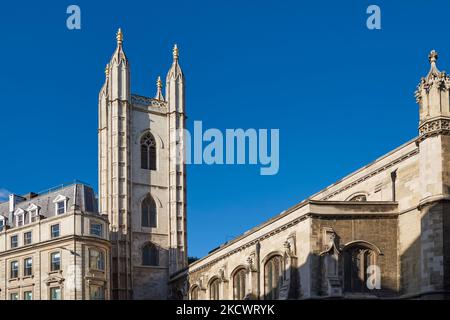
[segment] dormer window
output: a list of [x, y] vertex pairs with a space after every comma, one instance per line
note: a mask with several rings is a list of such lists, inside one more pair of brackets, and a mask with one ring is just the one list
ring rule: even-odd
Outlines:
[[17, 227], [23, 226], [24, 222], [24, 215], [18, 215], [17, 218]]
[[59, 201], [61, 202], [57, 202], [57, 215], [64, 214], [66, 211], [65, 201]]
[[32, 204], [27, 208], [29, 219], [29, 223], [31, 223], [35, 222], [39, 220], [39, 215], [40, 207], [34, 204]]
[[5, 218], [2, 216], [0, 216], [0, 231], [1, 233], [4, 229], [5, 225]]
[[24, 225], [25, 221], [25, 211], [23, 209], [19, 208], [14, 212], [15, 224], [16, 227], [20, 227]]
[[55, 203], [55, 215], [59, 215], [64, 214], [67, 212], [67, 208], [68, 198], [62, 195], [58, 195], [53, 202]]

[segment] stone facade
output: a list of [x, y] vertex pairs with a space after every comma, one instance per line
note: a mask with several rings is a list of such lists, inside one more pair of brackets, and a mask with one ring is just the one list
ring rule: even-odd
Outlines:
[[28, 299], [39, 300], [61, 299], [70, 300], [110, 299], [110, 248], [107, 217], [98, 214], [93, 188], [78, 183], [42, 194], [30, 194], [25, 197], [10, 195], [10, 202], [0, 203], [0, 220], [2, 221], [0, 229], [0, 300], [24, 300]]
[[450, 178], [450, 101], [449, 97], [450, 77], [436, 68], [437, 52], [431, 51], [429, 58], [431, 67], [427, 76], [421, 79], [416, 94], [420, 110], [419, 136], [312, 196], [261, 225], [248, 231], [241, 236], [227, 243], [171, 277], [172, 290], [185, 299], [297, 299], [320, 298], [448, 298], [450, 290], [450, 218]]
[[101, 213], [109, 216], [112, 246], [112, 298], [117, 299], [166, 299], [169, 294], [168, 285], [169, 275], [187, 266], [186, 231], [186, 178], [184, 165], [177, 165], [176, 158], [179, 142], [183, 141], [182, 130], [185, 124], [184, 93], [184, 77], [179, 64], [178, 47], [173, 48], [173, 62], [166, 78], [166, 94], [162, 93], [162, 81], [158, 78], [155, 99], [132, 94], [130, 86], [130, 65], [123, 48], [123, 36], [120, 30], [117, 34], [117, 47], [106, 69], [106, 79], [99, 95], [99, 205]]

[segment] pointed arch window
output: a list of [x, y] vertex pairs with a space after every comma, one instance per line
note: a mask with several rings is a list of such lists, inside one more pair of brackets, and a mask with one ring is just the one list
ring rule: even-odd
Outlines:
[[346, 292], [357, 293], [363, 293], [368, 291], [367, 282], [369, 275], [368, 271], [370, 266], [376, 266], [378, 253], [369, 246], [365, 244], [356, 244], [344, 249], [344, 288]]
[[156, 170], [156, 158], [157, 154], [156, 151], [156, 142], [154, 136], [149, 132], [148, 132], [142, 136], [140, 143], [141, 147], [141, 168], [143, 169], [152, 170]]
[[210, 292], [210, 300], [219, 300], [220, 298], [219, 289], [220, 283], [218, 278], [215, 278], [210, 284], [210, 288], [209, 286]]
[[198, 286], [194, 286], [191, 290], [191, 300], [199, 300], [199, 288]]
[[265, 300], [275, 300], [279, 299], [279, 296], [282, 279], [282, 256], [277, 255], [269, 259], [265, 265]]
[[151, 243], [147, 243], [143, 248], [142, 253], [142, 264], [145, 266], [158, 266], [159, 264], [159, 253], [158, 249], [155, 244]]
[[247, 271], [243, 268], [241, 268], [235, 273], [233, 278], [234, 294], [234, 299], [237, 300], [242, 300], [245, 298], [246, 290], [246, 277]]
[[141, 207], [141, 211], [142, 215], [141, 220], [141, 224], [143, 227], [147, 227], [156, 228], [157, 226], [157, 213], [156, 204], [154, 200], [151, 196], [152, 195], [148, 195], [143, 201]]

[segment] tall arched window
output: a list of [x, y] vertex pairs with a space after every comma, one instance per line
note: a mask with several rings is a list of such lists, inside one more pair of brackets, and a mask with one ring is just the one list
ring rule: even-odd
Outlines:
[[237, 300], [242, 300], [245, 298], [246, 290], [246, 271], [244, 268], [240, 268], [234, 275], [233, 279], [234, 295], [234, 299]]
[[377, 253], [367, 245], [363, 244], [356, 244], [344, 249], [344, 288], [346, 292], [359, 293], [363, 293], [369, 291], [367, 286], [368, 274], [368, 266], [376, 266]]
[[265, 299], [270, 300], [275, 300], [279, 299], [280, 288], [282, 281], [282, 257], [278, 255], [269, 259], [265, 265]]
[[210, 283], [210, 300], [219, 300], [220, 296], [219, 291], [219, 279], [217, 278]]
[[144, 246], [142, 252], [142, 264], [146, 266], [158, 266], [159, 264], [159, 253], [158, 249], [153, 243], [149, 243]]
[[144, 227], [149, 227], [156, 228], [157, 226], [157, 213], [156, 204], [154, 200], [151, 196], [152, 195], [148, 195], [143, 201], [141, 205], [141, 225]]
[[156, 144], [155, 140], [153, 136], [150, 132], [147, 132], [141, 139], [140, 143], [141, 145], [141, 168], [144, 169], [152, 170], [156, 170]]
[[199, 288], [198, 286], [194, 286], [191, 290], [190, 300], [191, 299], [192, 300], [198, 300], [199, 296]]

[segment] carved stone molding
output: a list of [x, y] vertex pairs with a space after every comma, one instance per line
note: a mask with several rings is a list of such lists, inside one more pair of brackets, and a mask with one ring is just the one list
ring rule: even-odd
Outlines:
[[166, 102], [159, 100], [142, 96], [136, 95], [132, 95], [131, 98], [132, 104], [135, 105], [146, 106], [150, 106], [154, 108], [166, 108]]
[[425, 139], [425, 138], [439, 134], [450, 135], [450, 119], [438, 119], [434, 120], [428, 121], [422, 124], [419, 128], [419, 138], [417, 139], [417, 143], [419, 143]]

